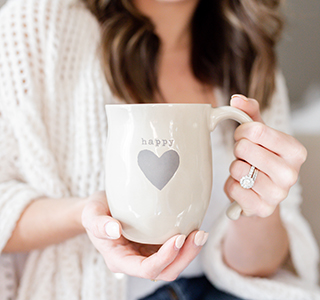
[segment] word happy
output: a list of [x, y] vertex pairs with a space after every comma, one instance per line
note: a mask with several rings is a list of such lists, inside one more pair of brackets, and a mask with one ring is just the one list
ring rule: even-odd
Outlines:
[[143, 139], [142, 137], [142, 145], [151, 145], [157, 147], [162, 147], [167, 146], [172, 147], [174, 142], [174, 139], [169, 139], [171, 140], [165, 139]]

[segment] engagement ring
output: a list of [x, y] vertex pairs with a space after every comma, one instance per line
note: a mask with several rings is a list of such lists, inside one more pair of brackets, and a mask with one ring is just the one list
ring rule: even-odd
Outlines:
[[253, 166], [251, 166], [250, 170], [248, 174], [249, 175], [243, 176], [240, 180], [240, 184], [242, 188], [247, 189], [251, 189], [253, 187], [258, 174], [258, 170]]

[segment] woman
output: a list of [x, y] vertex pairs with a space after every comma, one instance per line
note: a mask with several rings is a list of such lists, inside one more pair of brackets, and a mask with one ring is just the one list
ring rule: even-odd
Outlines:
[[[85, 1], [75, 0], [19, 0], [8, 2], [0, 13], [1, 42], [0, 53], [1, 75], [0, 119], [1, 133], [0, 209], [1, 286], [0, 291], [1, 299], [163, 299], [263, 299], [314, 299], [320, 295], [315, 286], [317, 279], [317, 249], [309, 228], [299, 211], [300, 195], [295, 183], [306, 154], [304, 147], [292, 137], [275, 129], [287, 131], [287, 99], [282, 76], [276, 73], [274, 47], [281, 28], [281, 21], [278, 15], [278, 1], [136, 0]], [[214, 192], [203, 227], [186, 237], [182, 235], [172, 237], [160, 249], [128, 242], [121, 234], [121, 224], [110, 216], [104, 191], [96, 193], [104, 188], [103, 162], [107, 120], [104, 113], [105, 103], [128, 102], [186, 102], [209, 103], [214, 106], [223, 105], [234, 92], [250, 96], [234, 95], [230, 104], [249, 114], [256, 122], [239, 126], [235, 132], [235, 146], [223, 127], [214, 133]], [[239, 202], [244, 212], [238, 221], [226, 220], [224, 209], [229, 200]], [[238, 181], [249, 172], [251, 164], [259, 170], [253, 189], [244, 189]], [[282, 268], [287, 261], [292, 261], [296, 275]], [[263, 124], [258, 102], [252, 98], [258, 99], [269, 127]]]

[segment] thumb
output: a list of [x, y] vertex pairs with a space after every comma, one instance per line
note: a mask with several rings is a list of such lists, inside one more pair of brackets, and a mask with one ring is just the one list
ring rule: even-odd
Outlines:
[[119, 222], [111, 217], [107, 216], [98, 216], [93, 219], [91, 223], [86, 229], [92, 233], [96, 238], [104, 239], [108, 239], [115, 240], [120, 238], [121, 236], [121, 226]]
[[253, 120], [254, 121], [263, 123], [263, 119], [262, 121], [259, 105], [259, 102], [256, 100], [251, 98], [247, 98], [246, 96], [239, 94], [235, 94], [231, 96], [230, 104], [231, 106], [239, 109], [248, 114]]
[[120, 222], [105, 213], [102, 209], [99, 202], [93, 201], [87, 204], [84, 208], [82, 214], [82, 223], [85, 229], [97, 238], [104, 239], [119, 239], [121, 235], [121, 226]]

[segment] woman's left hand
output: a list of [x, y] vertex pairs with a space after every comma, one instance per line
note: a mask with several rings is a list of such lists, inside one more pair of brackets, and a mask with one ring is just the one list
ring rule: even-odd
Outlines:
[[[236, 130], [234, 136], [236, 141], [234, 152], [236, 159], [230, 166], [230, 176], [227, 180], [225, 186], [225, 192], [231, 201], [237, 201], [243, 210], [243, 215], [250, 216], [268, 217], [273, 213], [278, 205], [286, 198], [291, 187], [296, 183], [301, 166], [306, 159], [307, 153], [306, 149], [296, 139], [291, 136], [271, 128], [265, 125], [261, 118], [258, 101], [252, 99], [248, 99], [241, 95], [233, 95], [231, 102], [231, 106], [238, 108], [248, 114], [255, 121], [240, 125]], [[258, 174], [254, 186], [250, 189], [243, 189], [239, 183], [241, 178], [249, 173], [252, 164], [258, 169]]]
[[191, 233], [187, 237], [184, 235], [176, 235], [167, 240], [163, 245], [152, 245], [136, 243], [126, 239], [122, 234], [122, 228], [120, 222], [112, 217], [110, 212], [108, 203], [105, 192], [96, 192], [90, 196], [85, 200], [86, 204], [82, 212], [82, 223], [92, 243], [102, 256], [110, 270], [115, 273], [122, 273], [131, 276], [154, 280], [172, 281], [176, 279], [179, 275], [191, 262], [199, 253], [208, 238], [208, 233], [196, 230]]

